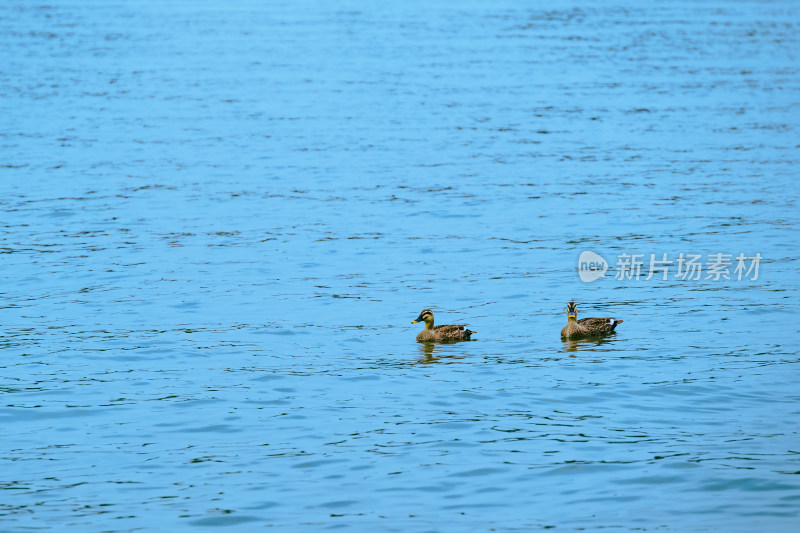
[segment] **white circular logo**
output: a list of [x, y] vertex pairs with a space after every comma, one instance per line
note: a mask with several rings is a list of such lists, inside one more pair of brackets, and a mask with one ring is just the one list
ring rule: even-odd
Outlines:
[[584, 282], [591, 282], [604, 277], [605, 274], [608, 269], [608, 263], [603, 257], [596, 253], [591, 251], [584, 251], [579, 255], [578, 270], [580, 279]]

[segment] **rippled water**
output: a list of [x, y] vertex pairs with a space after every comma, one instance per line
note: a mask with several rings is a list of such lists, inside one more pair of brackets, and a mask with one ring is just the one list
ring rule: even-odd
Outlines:
[[[0, 524], [2, 530], [134, 531], [221, 526], [443, 532], [557, 529], [793, 531], [800, 520], [800, 441], [798, 437], [798, 166], [800, 11], [795, 1], [755, 2], [468, 2], [29, 2], [12, 0], [0, 4], [2, 274]], [[762, 254], [758, 279], [614, 279], [620, 254]], [[582, 315], [624, 318], [617, 335], [598, 341], [561, 342], [565, 305], [574, 298]], [[468, 323], [477, 341], [428, 347], [413, 342], [419, 326], [409, 324], [425, 306], [433, 308], [440, 323]], [[604, 280], [580, 282], [576, 260], [587, 249], [613, 263]]]

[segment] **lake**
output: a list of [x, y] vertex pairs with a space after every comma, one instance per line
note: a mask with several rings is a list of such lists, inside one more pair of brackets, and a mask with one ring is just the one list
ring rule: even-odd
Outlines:
[[[547, 2], [184, 1], [162, 2], [9, 0], [0, 6], [0, 58], [1, 367], [0, 531], [191, 531], [199, 528], [427, 532], [564, 530], [796, 532], [800, 518], [799, 262], [800, 4], [790, 1]], [[468, 324], [473, 342], [418, 345], [413, 321], [423, 308], [432, 308], [438, 324]], [[563, 342], [569, 301], [578, 302], [578, 316], [623, 318], [614, 336]]]

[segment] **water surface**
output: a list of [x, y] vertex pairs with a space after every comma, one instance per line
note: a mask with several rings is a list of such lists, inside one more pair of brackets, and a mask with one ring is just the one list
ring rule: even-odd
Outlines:
[[[794, 531], [800, 519], [800, 446], [798, 438], [798, 132], [800, 107], [798, 9], [794, 2], [669, 1], [646, 7], [636, 2], [408, 2], [379, 6], [364, 2], [7, 2], [0, 6], [1, 216], [1, 466], [0, 530], [139, 531], [208, 527], [412, 531], [579, 529], [698, 531]], [[614, 279], [620, 254], [761, 254], [759, 279]], [[580, 316], [614, 316], [625, 320], [612, 338], [565, 343], [558, 338], [569, 300], [578, 301]], [[441, 323], [468, 323], [476, 341], [430, 347], [413, 342], [419, 327], [409, 323], [427, 306]], [[585, 249], [601, 254], [613, 267], [601, 281], [581, 283], [576, 260]]]

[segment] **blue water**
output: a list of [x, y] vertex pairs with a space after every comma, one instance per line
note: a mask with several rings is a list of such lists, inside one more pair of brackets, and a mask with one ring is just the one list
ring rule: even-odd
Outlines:
[[[47, 3], [7, 0], [0, 5], [0, 258], [0, 422], [0, 531], [161, 531], [226, 526], [228, 530], [477, 531], [581, 530], [796, 531], [800, 522], [800, 358], [798, 354], [798, 183], [800, 112], [800, 5], [793, 1], [544, 2], [187, 2], [59, 1]], [[621, 254], [662, 255], [761, 254], [758, 276], [724, 279], [617, 279]], [[625, 321], [608, 339], [564, 342], [558, 337], [570, 299], [579, 303], [579, 317], [614, 316]], [[473, 342], [431, 346], [416, 344], [414, 319], [427, 306], [440, 323], [465, 323], [476, 332]], [[611, 266], [604, 278], [586, 284], [579, 279], [579, 253], [598, 252]]]

